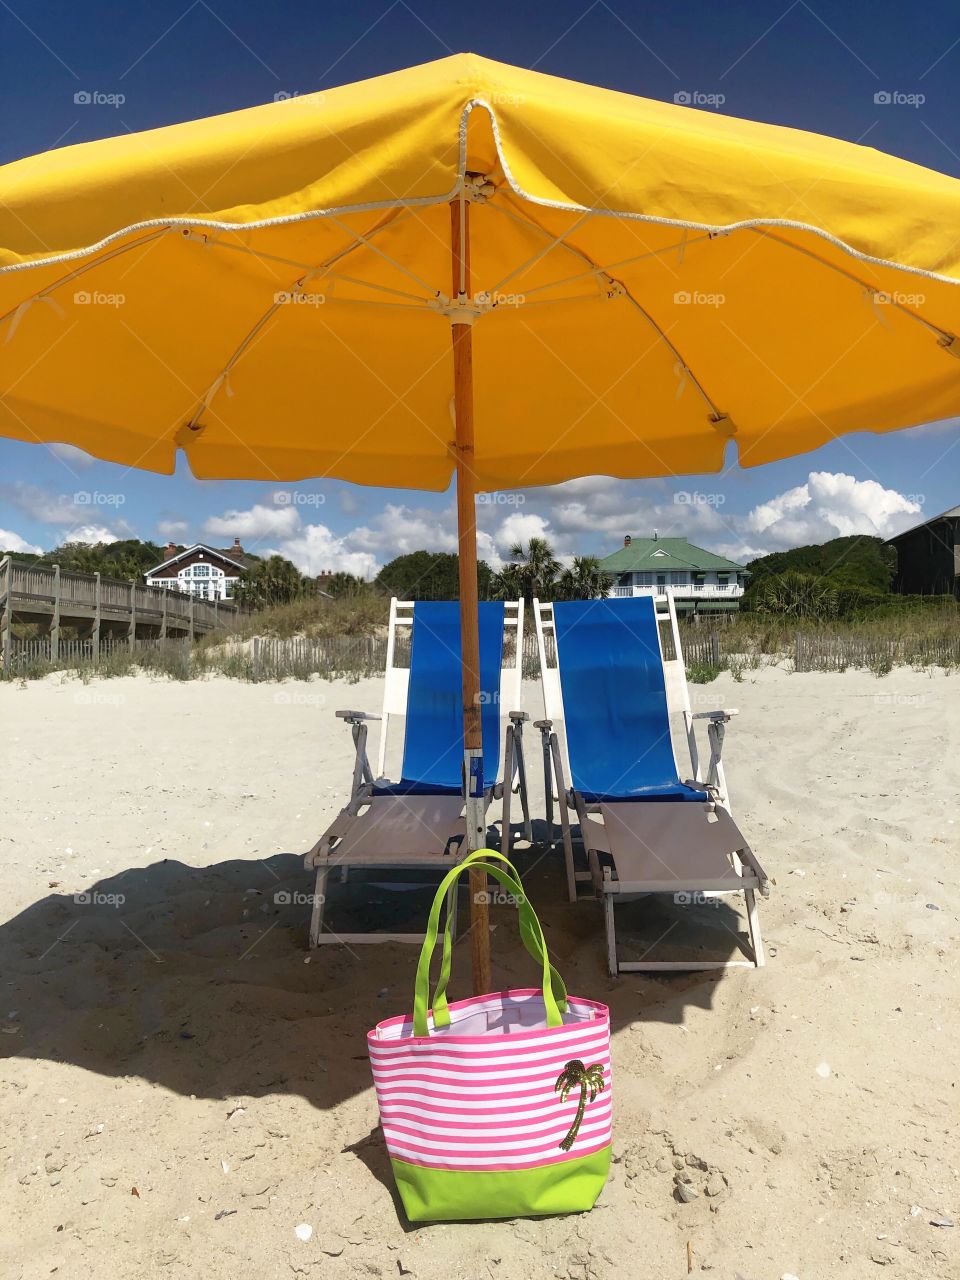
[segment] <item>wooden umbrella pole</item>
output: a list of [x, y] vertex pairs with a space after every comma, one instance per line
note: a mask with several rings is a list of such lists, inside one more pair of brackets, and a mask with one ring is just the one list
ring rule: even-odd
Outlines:
[[[455, 436], [464, 734], [464, 764], [466, 783], [466, 847], [471, 851], [484, 847], [486, 827], [484, 789], [488, 782], [483, 776], [480, 682], [475, 484], [474, 473], [473, 368], [472, 330], [470, 323], [452, 323], [454, 385]], [[489, 915], [486, 872], [472, 869], [469, 874], [473, 994], [483, 994], [491, 990]], [[452, 298], [464, 300], [470, 293], [469, 235], [470, 204], [458, 199], [451, 202]]]

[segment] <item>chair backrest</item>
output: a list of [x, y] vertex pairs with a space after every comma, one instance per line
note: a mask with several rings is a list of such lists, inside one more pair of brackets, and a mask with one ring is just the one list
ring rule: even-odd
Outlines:
[[[393, 600], [390, 607], [385, 684], [376, 771], [379, 778], [385, 776], [388, 750], [395, 739], [398, 718], [404, 718], [402, 780], [443, 787], [461, 786], [463, 750], [462, 721], [462, 686], [459, 606], [458, 601], [426, 602]], [[523, 608], [523, 600], [480, 603], [481, 713], [484, 753], [484, 777], [489, 785], [498, 777], [503, 728], [510, 711], [521, 707]], [[405, 633], [410, 636], [409, 665], [398, 665], [398, 640]], [[515, 645], [510, 650], [505, 642], [515, 632]]]
[[[535, 604], [547, 718], [564, 723], [570, 781], [575, 789], [590, 797], [638, 797], [673, 793], [680, 783], [670, 730], [666, 666], [679, 668], [668, 673], [671, 685], [682, 684], [682, 699], [687, 699], [681, 656], [665, 660], [653, 597]], [[547, 638], [552, 633], [557, 661], [550, 665]], [[679, 653], [674, 616], [670, 616], [675, 653]]]

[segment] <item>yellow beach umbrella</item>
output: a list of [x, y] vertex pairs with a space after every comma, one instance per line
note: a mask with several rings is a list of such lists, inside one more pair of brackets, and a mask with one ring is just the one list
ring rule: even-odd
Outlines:
[[[818, 136], [627, 96], [463, 55], [354, 85], [191, 123], [53, 151], [0, 168], [0, 433], [26, 441], [67, 442], [118, 463], [172, 473], [179, 448], [197, 477], [288, 481], [324, 475], [369, 484], [441, 490], [458, 474], [467, 756], [478, 757], [474, 491], [550, 483], [585, 474], [655, 476], [720, 470], [731, 441], [747, 467], [809, 450], [847, 431], [889, 430], [960, 413], [960, 182], [876, 151]], [[483, 814], [468, 806], [468, 842], [482, 839]], [[475, 963], [482, 966], [487, 931], [475, 929]]]

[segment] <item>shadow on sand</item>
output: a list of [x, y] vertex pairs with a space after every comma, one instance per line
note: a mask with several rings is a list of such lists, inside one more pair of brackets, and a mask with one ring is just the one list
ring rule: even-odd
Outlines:
[[[0, 963], [7, 986], [7, 1009], [17, 1009], [19, 1030], [0, 1044], [5, 1056], [64, 1061], [108, 1077], [139, 1076], [185, 1096], [224, 1098], [294, 1091], [322, 1110], [371, 1087], [364, 1035], [377, 1021], [410, 1008], [417, 950], [407, 945], [325, 946], [309, 955], [305, 948], [312, 880], [299, 855], [281, 854], [263, 861], [237, 860], [196, 868], [169, 860], [102, 879], [78, 898], [53, 892], [0, 927]], [[606, 975], [601, 910], [594, 901], [565, 902], [560, 856], [534, 848], [515, 854], [531, 898], [540, 911], [554, 957], [571, 991], [609, 1002], [614, 1032], [636, 1022], [682, 1023], [686, 1007], [710, 1008], [721, 974], [700, 973], [651, 979], [634, 973], [613, 981]], [[362, 909], [366, 926], [418, 928], [433, 893], [429, 885], [391, 894], [370, 874], [330, 888], [328, 911], [334, 929], [340, 914]], [[669, 934], [724, 960], [744, 942], [744, 921], [725, 905], [691, 910]], [[498, 987], [533, 985], [532, 963], [518, 942], [512, 907], [492, 907], [494, 975]], [[642, 901], [621, 909], [624, 939], [663, 935], [662, 907]], [[461, 936], [452, 995], [469, 994], [469, 942]]]

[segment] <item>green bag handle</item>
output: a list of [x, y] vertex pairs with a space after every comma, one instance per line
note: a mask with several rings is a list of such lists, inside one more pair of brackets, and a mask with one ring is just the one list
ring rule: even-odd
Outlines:
[[[515, 868], [504, 855], [490, 850], [480, 850], [472, 853], [446, 875], [438, 888], [431, 911], [417, 969], [414, 1004], [413, 1029], [415, 1037], [427, 1037], [429, 1033], [427, 1021], [430, 965], [438, 937], [440, 913], [449, 889], [463, 872], [473, 868], [484, 870], [514, 895], [518, 905], [521, 939], [531, 956], [542, 963], [542, 987], [548, 1027], [559, 1026], [567, 1009], [566, 988], [560, 976], [550, 963], [544, 935], [538, 919], [524, 892]], [[445, 922], [441, 970], [433, 1000], [434, 1027], [447, 1027], [450, 1022], [446, 992], [452, 964], [452, 942], [449, 917]], [[489, 860], [504, 864], [500, 867]]]
[[[479, 857], [486, 863], [487, 858], [495, 858], [503, 867], [486, 866], [488, 870], [506, 888], [510, 890], [518, 906], [521, 938], [527, 951], [541, 963], [547, 956], [546, 942], [538, 919], [524, 892], [517, 870], [505, 855], [484, 849], [472, 855], [466, 860], [476, 866]], [[435, 1027], [447, 1027], [450, 1021], [446, 993], [452, 962], [452, 940], [449, 919], [445, 924], [441, 969], [432, 1003]], [[550, 964], [549, 975], [551, 993], [560, 1009], [566, 1011], [566, 990], [562, 979], [556, 969]]]

